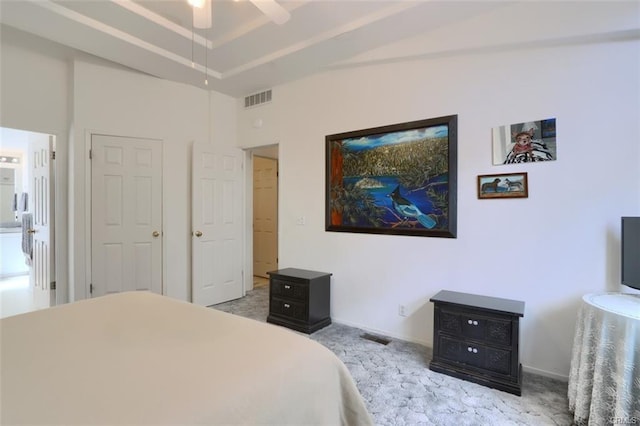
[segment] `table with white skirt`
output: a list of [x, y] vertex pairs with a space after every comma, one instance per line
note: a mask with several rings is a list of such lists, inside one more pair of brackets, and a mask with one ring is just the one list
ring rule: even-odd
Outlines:
[[621, 293], [599, 293], [585, 295], [579, 312], [573, 346], [568, 391], [569, 407], [574, 416], [574, 423], [580, 425], [640, 424], [640, 295]]

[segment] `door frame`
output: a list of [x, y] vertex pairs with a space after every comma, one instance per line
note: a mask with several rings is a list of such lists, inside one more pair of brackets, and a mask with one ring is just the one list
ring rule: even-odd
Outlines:
[[[253, 186], [253, 156], [264, 156], [257, 153], [267, 148], [275, 147], [278, 153], [276, 160], [278, 163], [278, 174], [280, 170], [280, 144], [276, 142], [267, 145], [249, 148], [245, 148], [245, 204], [246, 208], [245, 213], [245, 228], [247, 231], [245, 237], [245, 271], [248, 271], [245, 275], [245, 292], [253, 290], [254, 286], [253, 281]], [[278, 259], [280, 259], [280, 236], [281, 222], [280, 217], [281, 207], [280, 202], [282, 197], [280, 197], [280, 178], [277, 179], [278, 207], [277, 233], [278, 245]]]
[[55, 234], [52, 252], [54, 259], [55, 274], [53, 279], [56, 283], [55, 298], [55, 305], [61, 305], [69, 302], [70, 287], [67, 261], [70, 253], [67, 237], [68, 233], [68, 219], [69, 215], [67, 199], [68, 189], [68, 174], [63, 172], [68, 168], [68, 147], [65, 143], [61, 143], [66, 135], [62, 132], [57, 132], [46, 130], [15, 127], [10, 123], [2, 122], [0, 127], [23, 132], [43, 134], [53, 136], [52, 151], [56, 153], [56, 158], [52, 160], [53, 168], [52, 168], [54, 192], [53, 233]]
[[85, 297], [79, 298], [76, 296], [75, 300], [86, 299], [91, 299], [90, 284], [92, 284], [92, 219], [91, 215], [92, 203], [92, 162], [90, 158], [90, 153], [93, 135], [100, 135], [112, 137], [119, 137], [159, 141], [162, 146], [163, 151], [161, 168], [162, 200], [162, 231], [161, 235], [162, 241], [162, 264], [161, 268], [162, 284], [162, 295], [167, 295], [166, 280], [166, 272], [167, 246], [164, 236], [164, 230], [166, 227], [166, 218], [165, 203], [166, 197], [165, 167], [166, 155], [164, 155], [164, 139], [156, 137], [129, 135], [119, 135], [112, 132], [93, 130], [85, 130], [84, 150], [83, 155], [85, 165], [84, 188], [85, 201], [84, 205], [85, 221], [85, 236], [84, 240], [85, 248], [84, 268], [85, 272], [84, 277], [84, 285]]

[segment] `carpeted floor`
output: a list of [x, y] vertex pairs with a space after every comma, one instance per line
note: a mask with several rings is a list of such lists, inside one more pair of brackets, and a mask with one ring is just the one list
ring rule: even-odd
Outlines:
[[[450, 426], [475, 425], [572, 425], [572, 417], [568, 410], [567, 383], [532, 374], [524, 373], [522, 397], [520, 397], [434, 372], [427, 368], [431, 355], [431, 349], [421, 345], [394, 339], [387, 346], [362, 338], [363, 330], [335, 323], [309, 336], [330, 349], [343, 361], [350, 371], [377, 425], [427, 425]], [[216, 309], [265, 322], [268, 314], [268, 286], [256, 288], [241, 299], [213, 306]]]

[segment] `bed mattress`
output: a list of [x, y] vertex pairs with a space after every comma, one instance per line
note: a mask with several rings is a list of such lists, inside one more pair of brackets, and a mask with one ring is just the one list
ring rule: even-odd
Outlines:
[[332, 352], [313, 340], [283, 328], [146, 292], [129, 292], [106, 296], [7, 318], [0, 320], [0, 419], [2, 424], [110, 424], [198, 424], [351, 425], [372, 424], [371, 418], [347, 368]]

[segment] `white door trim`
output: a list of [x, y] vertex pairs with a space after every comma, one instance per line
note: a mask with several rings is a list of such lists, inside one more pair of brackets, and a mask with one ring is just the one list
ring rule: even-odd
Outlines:
[[[91, 218], [92, 198], [91, 184], [92, 168], [92, 164], [90, 158], [90, 154], [93, 135], [101, 135], [115, 137], [124, 137], [151, 140], [158, 141], [162, 144], [164, 153], [164, 141], [162, 138], [130, 135], [119, 135], [109, 132], [94, 130], [86, 130], [85, 134], [83, 158], [85, 163], [85, 173], [84, 186], [85, 200], [84, 204], [85, 222], [84, 232], [85, 238], [83, 239], [85, 256], [84, 259], [84, 295], [75, 294], [75, 300], [87, 299], [91, 298], [90, 289], [89, 287], [92, 282], [92, 269], [91, 265], [92, 257], [91, 249], [92, 245], [92, 222]], [[166, 229], [166, 215], [165, 206], [166, 196], [165, 173], [166, 155], [162, 155], [162, 172], [161, 176], [162, 184], [162, 230]], [[167, 295], [166, 263], [167, 255], [166, 253], [167, 245], [162, 234], [163, 241], [162, 248], [162, 294]]]
[[253, 234], [252, 230], [253, 224], [253, 154], [251, 150], [244, 150], [244, 161], [245, 167], [244, 171], [245, 179], [245, 198], [244, 202], [245, 216], [245, 229], [248, 231], [245, 233], [243, 254], [244, 256], [244, 269], [245, 273], [244, 280], [244, 289], [245, 293], [252, 290], [254, 286], [253, 281]]

